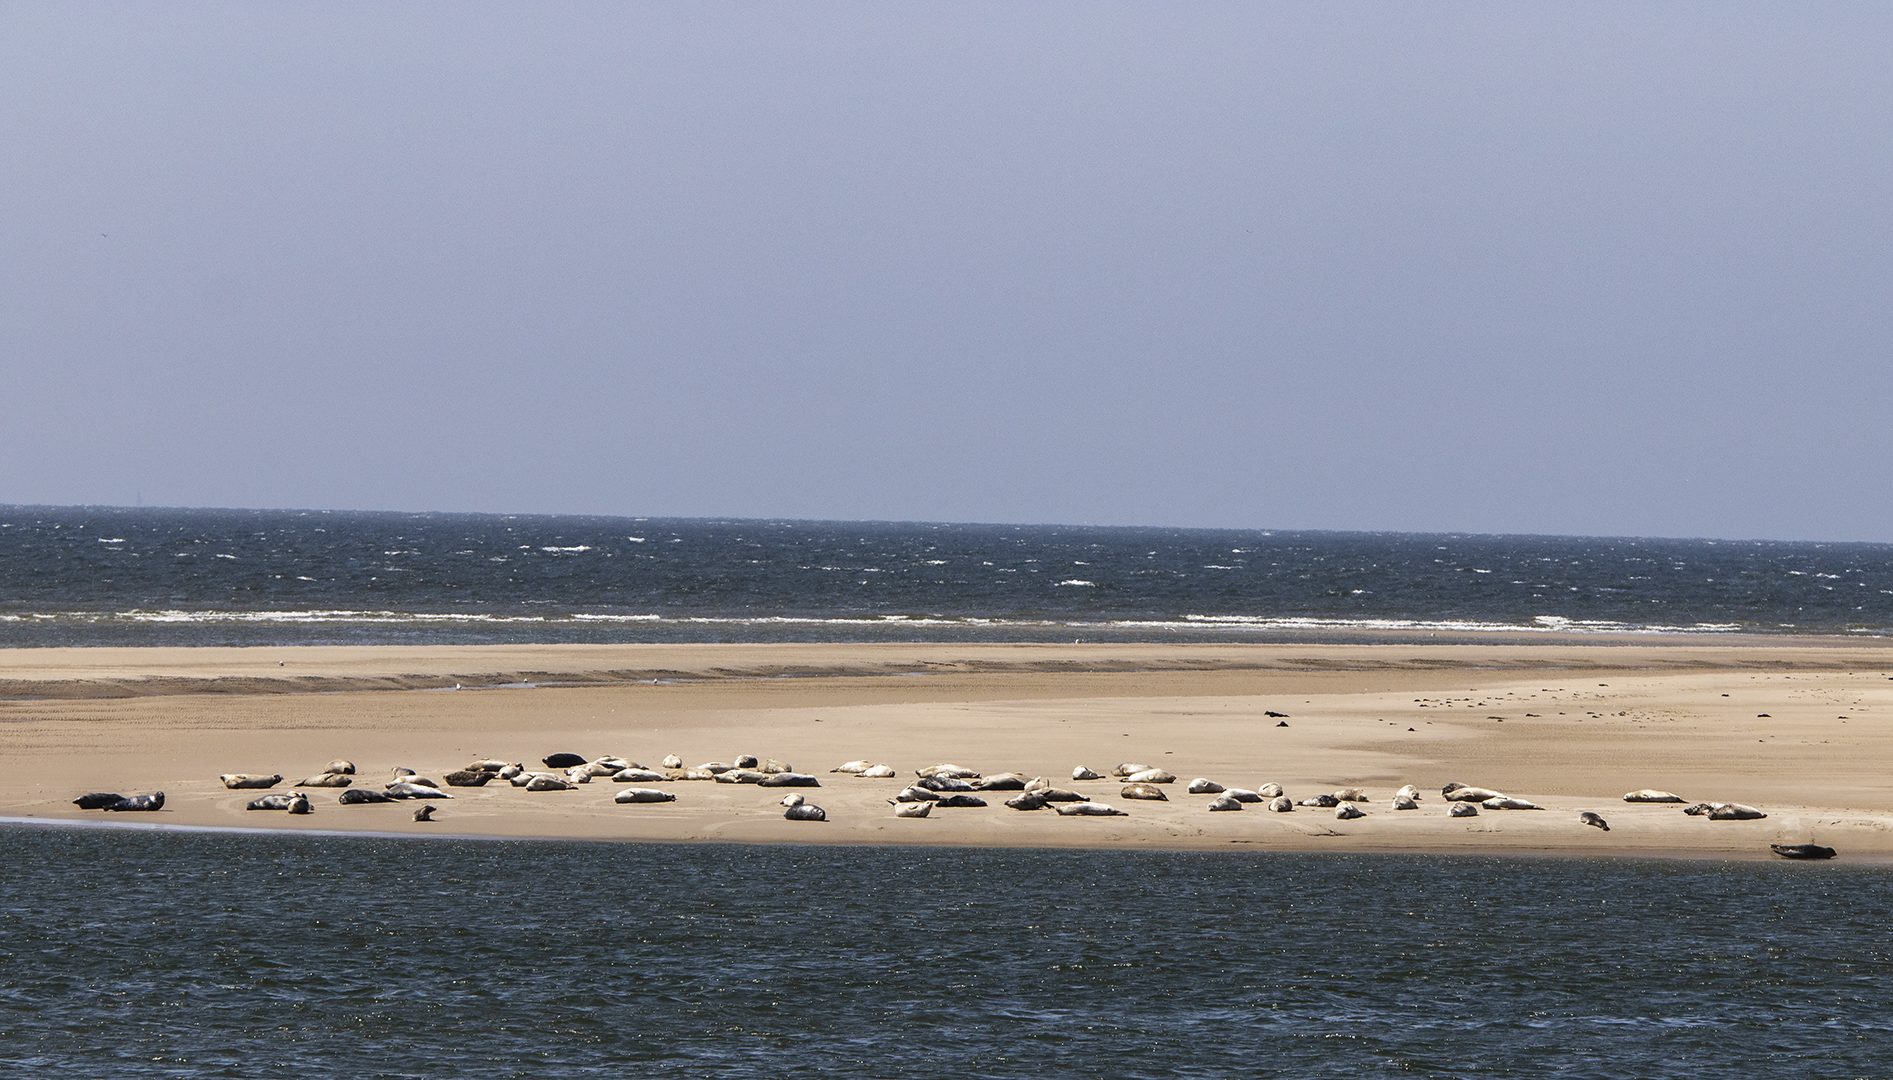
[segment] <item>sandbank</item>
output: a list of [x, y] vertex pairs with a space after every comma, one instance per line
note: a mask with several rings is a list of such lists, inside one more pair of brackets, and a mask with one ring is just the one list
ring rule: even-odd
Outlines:
[[[0, 818], [340, 832], [655, 841], [1658, 856], [1769, 858], [1768, 843], [1825, 843], [1850, 861], [1893, 861], [1893, 647], [1878, 641], [1693, 640], [1470, 645], [902, 644], [0, 649]], [[334, 789], [312, 791], [317, 811], [306, 817], [243, 809], [256, 792], [223, 789], [219, 773], [282, 773], [287, 787], [340, 756], [358, 764], [357, 786], [379, 787], [400, 766], [437, 779], [479, 757], [528, 763], [557, 752], [622, 756], [653, 767], [668, 753], [690, 765], [754, 753], [818, 775], [823, 786], [802, 792], [829, 812], [825, 824], [784, 821], [774, 788], [673, 781], [674, 804], [614, 805], [608, 778], [564, 792], [530, 793], [500, 782], [451, 790], [433, 823], [412, 823], [413, 803], [339, 807]], [[1127, 816], [1087, 819], [1009, 810], [993, 792], [988, 807], [936, 811], [926, 820], [895, 819], [887, 800], [920, 768], [941, 762], [1049, 778], [1125, 810]], [[1183, 786], [1199, 775], [1236, 788], [1278, 782], [1297, 798], [1350, 786], [1367, 789], [1366, 818], [1339, 822], [1330, 810], [1212, 812]], [[1125, 800], [1121, 780], [1070, 782], [1077, 764], [1105, 773], [1121, 762], [1148, 763], [1179, 775], [1165, 802]], [[1453, 781], [1498, 789], [1548, 808], [1449, 819], [1438, 789]], [[1626, 805], [1621, 795], [1648, 786], [1702, 801], [1747, 803], [1768, 812], [1763, 821], [1707, 821], [1669, 805]], [[99, 791], [167, 793], [163, 812], [123, 816], [80, 811], [69, 800]], [[853, 758], [890, 764], [900, 779], [866, 780], [828, 770]], [[1419, 811], [1392, 811], [1391, 792], [1409, 782], [1426, 794]], [[1579, 825], [1580, 810], [1602, 813], [1610, 832]]]

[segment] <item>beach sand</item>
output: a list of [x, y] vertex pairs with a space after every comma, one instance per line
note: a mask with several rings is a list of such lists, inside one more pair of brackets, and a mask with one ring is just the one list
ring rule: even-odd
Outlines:
[[[0, 818], [431, 835], [630, 840], [1768, 858], [1768, 843], [1825, 843], [1850, 860], [1893, 862], [1893, 648], [1877, 642], [1729, 639], [1681, 644], [1617, 640], [1514, 645], [1148, 645], [940, 644], [74, 649], [0, 650]], [[530, 793], [501, 782], [451, 792], [430, 824], [412, 822], [413, 803], [339, 807], [335, 789], [315, 789], [313, 815], [244, 810], [258, 792], [225, 790], [220, 773], [283, 773], [282, 790], [340, 756], [358, 764], [357, 786], [379, 788], [398, 765], [437, 779], [479, 757], [527, 763], [561, 751], [625, 757], [651, 767], [672, 753], [689, 765], [754, 753], [820, 776], [821, 788], [799, 790], [829, 813], [825, 824], [783, 820], [778, 789], [704, 782], [667, 782], [675, 803], [618, 806], [608, 777], [569, 791]], [[987, 808], [936, 809], [928, 819], [896, 819], [886, 801], [923, 767], [942, 762], [1048, 778], [1127, 811], [1127, 816], [1085, 819], [1007, 809], [993, 792]], [[1211, 797], [1183, 791], [1194, 776], [1246, 789], [1275, 781], [1297, 798], [1352, 786], [1366, 789], [1368, 817], [1340, 822], [1330, 810], [1207, 812]], [[1121, 780], [1070, 782], [1074, 765], [1106, 773], [1123, 761], [1175, 772], [1167, 803], [1123, 799]], [[1769, 814], [1760, 821], [1709, 821], [1668, 805], [1625, 805], [1623, 793], [1651, 786], [1700, 801], [1750, 803]], [[1452, 781], [1498, 789], [1548, 808], [1449, 818], [1439, 788]], [[106, 815], [69, 804], [80, 792], [167, 793], [162, 813]], [[874, 781], [828, 771], [851, 758], [891, 764], [901, 778]], [[1391, 793], [1408, 782], [1423, 790], [1421, 810], [1393, 812]], [[1578, 824], [1580, 810], [1602, 813], [1610, 832]]]

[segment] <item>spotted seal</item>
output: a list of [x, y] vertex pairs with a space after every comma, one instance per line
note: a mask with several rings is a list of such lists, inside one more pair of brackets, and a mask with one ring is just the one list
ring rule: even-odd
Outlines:
[[1220, 794], [1226, 790], [1224, 786], [1206, 778], [1199, 777], [1192, 780], [1187, 786], [1186, 791], [1191, 794]]
[[1018, 796], [1004, 801], [1004, 805], [1010, 808], [1021, 811], [1033, 811], [1042, 809], [1049, 805], [1042, 792], [1025, 792]]
[[1480, 805], [1489, 810], [1541, 810], [1545, 808], [1528, 800], [1506, 796], [1484, 799]]
[[757, 781], [758, 787], [821, 787], [820, 781], [815, 775], [795, 772], [783, 772], [774, 774], [766, 774]]
[[1090, 796], [1069, 789], [1045, 788], [1034, 792], [1041, 796], [1049, 803], [1060, 803], [1089, 801]]
[[1085, 766], [1081, 765], [1073, 768], [1071, 775], [1071, 779], [1075, 781], [1081, 781], [1101, 779], [1101, 775]]
[[980, 771], [950, 763], [943, 763], [921, 770], [917, 770], [917, 775], [924, 777], [934, 777], [945, 776], [956, 779], [978, 779], [981, 775]]
[[1495, 790], [1453, 783], [1445, 786], [1442, 790], [1443, 797], [1448, 801], [1481, 802], [1494, 798], [1505, 798], [1504, 793]]
[[338, 801], [340, 805], [350, 805], [391, 802], [393, 797], [384, 792], [367, 789], [352, 789], [342, 793]]
[[1610, 830], [1608, 823], [1601, 815], [1591, 811], [1584, 811], [1579, 814], [1580, 823], [1585, 826], [1595, 827], [1606, 832]]
[[1279, 813], [1286, 813], [1294, 811], [1296, 805], [1287, 795], [1277, 795], [1268, 802], [1266, 807], [1269, 811]]
[[343, 788], [350, 786], [353, 782], [353, 776], [349, 774], [325, 772], [298, 781], [293, 787], [304, 787]]
[[1395, 796], [1392, 801], [1392, 808], [1397, 811], [1419, 809], [1418, 799], [1409, 795], [1400, 794]]
[[325, 767], [324, 772], [339, 775], [353, 775], [357, 771], [354, 763], [345, 759], [334, 759]]
[[933, 803], [923, 802], [916, 803], [895, 803], [894, 816], [900, 818], [924, 818], [928, 817], [933, 807]]
[[1149, 783], [1127, 783], [1120, 792], [1122, 798], [1143, 800], [1168, 801], [1167, 796], [1160, 787]]
[[856, 759], [845, 763], [830, 770], [831, 773], [839, 773], [858, 774], [872, 767], [872, 763], [865, 760]]
[[901, 803], [922, 802], [930, 803], [940, 798], [939, 794], [928, 789], [913, 786], [909, 786], [897, 794], [892, 801]]
[[1449, 808], [1449, 817], [1464, 817], [1479, 816], [1479, 805], [1473, 802], [1457, 801]]
[[920, 787], [940, 792], [965, 792], [974, 790], [972, 785], [961, 779], [944, 775], [924, 776], [917, 780], [913, 786]]
[[157, 811], [163, 808], [165, 800], [165, 792], [160, 791], [147, 795], [137, 795], [121, 798], [118, 802], [101, 807], [102, 810], [116, 812], [136, 812]]
[[1645, 788], [1623, 794], [1623, 801], [1630, 803], [1681, 803], [1686, 801], [1682, 797], [1667, 791]]
[[[287, 809], [292, 798], [299, 797], [286, 793], [278, 793], [264, 796], [252, 800], [246, 805], [245, 810], [283, 810]], [[301, 796], [305, 801], [307, 796]]]
[[666, 769], [677, 769], [682, 768], [682, 759], [677, 755], [671, 754], [665, 756], [661, 763], [662, 767]]
[[436, 806], [430, 803], [425, 803], [414, 810], [412, 819], [416, 822], [427, 822], [432, 821]]
[[280, 774], [266, 776], [251, 774], [222, 774], [220, 778], [226, 789], [267, 789], [281, 782], [283, 778]]
[[1119, 810], [1105, 803], [1092, 801], [1053, 805], [1052, 809], [1061, 816], [1127, 816], [1124, 811]]
[[291, 795], [290, 800], [285, 808], [290, 815], [307, 815], [313, 813], [313, 805], [305, 793], [298, 791]]
[[123, 800], [124, 796], [117, 793], [91, 792], [72, 800], [73, 804], [83, 810], [104, 809]]
[[1321, 794], [1297, 801], [1296, 805], [1317, 808], [1333, 808], [1339, 805], [1340, 801], [1330, 794]]
[[888, 779], [896, 777], [898, 773], [890, 766], [883, 764], [878, 764], [855, 774], [861, 778], [882, 779]]
[[1167, 784], [1176, 782], [1178, 778], [1175, 774], [1159, 768], [1152, 768], [1129, 774], [1123, 778], [1128, 783]]
[[1778, 856], [1790, 859], [1832, 859], [1837, 854], [1834, 848], [1809, 843], [1807, 844], [1770, 844], [1771, 851]]
[[392, 799], [451, 799], [453, 796], [432, 786], [415, 783], [396, 782], [386, 786], [384, 790]]
[[1021, 791], [1026, 787], [1026, 778], [1015, 773], [1002, 773], [975, 781], [972, 786], [975, 791]]
[[929, 805], [945, 808], [962, 808], [985, 807], [989, 804], [983, 799], [973, 794], [956, 793], [939, 798]]
[[1364, 791], [1358, 788], [1346, 788], [1337, 790], [1330, 794], [1339, 802], [1349, 802], [1362, 803], [1370, 801]]
[[1235, 811], [1240, 811], [1244, 808], [1242, 802], [1225, 792], [1210, 802], [1207, 809], [1212, 812]]
[[1413, 785], [1409, 784], [1400, 788], [1395, 794], [1395, 799], [1406, 798], [1411, 800], [1417, 803], [1421, 798], [1421, 792]]
[[642, 768], [626, 768], [612, 775], [612, 780], [617, 783], [645, 783], [662, 782], [669, 779], [668, 774]]
[[542, 774], [533, 777], [524, 785], [527, 790], [533, 792], [556, 791], [569, 790], [576, 786], [569, 780]]
[[1756, 808], [1743, 804], [1729, 803], [1712, 807], [1706, 816], [1711, 820], [1754, 820], [1766, 818], [1767, 814]]
[[1266, 801], [1259, 792], [1239, 788], [1228, 788], [1222, 794], [1241, 803], [1258, 803]]
[[1265, 798], [1272, 799], [1281, 796], [1285, 794], [1285, 790], [1280, 784], [1271, 782], [1262, 785], [1256, 790], [1259, 795]]
[[1336, 807], [1334, 816], [1340, 820], [1349, 820], [1365, 816], [1365, 812], [1356, 804], [1352, 802], [1342, 802]]
[[620, 804], [673, 802], [677, 797], [674, 793], [652, 788], [633, 787], [621, 790], [616, 793], [613, 802]]
[[480, 787], [485, 785], [494, 777], [495, 773], [482, 770], [459, 770], [445, 774], [444, 779], [450, 787]]
[[1118, 764], [1112, 771], [1112, 775], [1119, 777], [1128, 777], [1136, 773], [1150, 770], [1152, 766], [1142, 763], [1126, 762]]
[[827, 821], [827, 816], [822, 807], [806, 803], [800, 805], [787, 808], [783, 815], [785, 819], [793, 821]]

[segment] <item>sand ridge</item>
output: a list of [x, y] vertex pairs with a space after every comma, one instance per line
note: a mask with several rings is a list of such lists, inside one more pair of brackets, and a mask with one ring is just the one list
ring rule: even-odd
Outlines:
[[[0, 781], [0, 817], [97, 820], [68, 802], [84, 790], [167, 791], [163, 822], [203, 826], [631, 840], [1613, 854], [1767, 857], [1767, 843], [1827, 843], [1848, 858], [1893, 858], [1893, 794], [1882, 781], [1893, 729], [1893, 648], [1850, 640], [1811, 644], [1277, 645], [760, 645], [8, 650], [0, 653], [0, 750], [11, 767]], [[333, 790], [315, 792], [317, 812], [304, 818], [242, 808], [257, 793], [223, 790], [219, 773], [284, 773], [286, 787], [339, 755], [358, 762], [361, 786], [380, 786], [398, 765], [438, 778], [478, 757], [527, 762], [566, 750], [654, 763], [673, 752], [690, 765], [750, 753], [781, 759], [823, 780], [803, 793], [829, 810], [828, 823], [784, 822], [777, 790], [702, 782], [667, 783], [677, 803], [616, 806], [608, 779], [565, 792], [530, 793], [501, 784], [454, 790], [433, 824], [413, 824], [410, 804], [338, 807]], [[1123, 818], [1070, 819], [1003, 808], [937, 810], [926, 820], [895, 819], [886, 801], [921, 767], [943, 761], [1046, 777], [1128, 811]], [[1338, 822], [1328, 810], [1212, 812], [1183, 785], [1198, 775], [1238, 788], [1278, 782], [1297, 798], [1348, 786], [1368, 789], [1368, 817]], [[1764, 808], [1761, 822], [1708, 822], [1664, 805], [1624, 805], [1621, 794], [1644, 786]], [[1165, 803], [1121, 799], [1122, 781], [1070, 782], [1075, 764], [1106, 772], [1124, 760], [1158, 765], [1179, 775]], [[1438, 788], [1451, 780], [1496, 788], [1549, 808], [1448, 819]], [[901, 778], [866, 780], [827, 771], [855, 758], [887, 762]], [[1392, 790], [1412, 782], [1426, 795], [1419, 811], [1390, 810]], [[1602, 813], [1609, 833], [1577, 824], [1580, 810]]]

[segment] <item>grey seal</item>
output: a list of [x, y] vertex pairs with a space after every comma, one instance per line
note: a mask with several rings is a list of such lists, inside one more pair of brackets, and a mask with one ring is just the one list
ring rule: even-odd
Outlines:
[[[287, 793], [280, 793], [263, 796], [252, 800], [246, 805], [245, 810], [286, 810], [292, 799], [298, 797]], [[305, 802], [307, 796], [302, 796]]]
[[1417, 788], [1410, 784], [1402, 787], [1395, 793], [1395, 798], [1398, 799], [1404, 797], [1412, 800], [1417, 803], [1420, 799], [1421, 795]]
[[1368, 802], [1369, 800], [1363, 790], [1358, 788], [1345, 788], [1337, 790], [1331, 794], [1338, 802]]
[[767, 778], [767, 774], [751, 769], [737, 769], [733, 768], [716, 774], [715, 781], [719, 783], [738, 784], [757, 784]]
[[815, 775], [792, 772], [783, 772], [772, 774], [766, 774], [757, 781], [758, 787], [821, 787], [819, 780]]
[[569, 790], [576, 786], [568, 780], [542, 774], [534, 777], [524, 785], [526, 790], [534, 792]]
[[393, 797], [384, 792], [376, 791], [369, 789], [354, 789], [343, 792], [338, 801], [342, 805], [351, 805], [388, 802], [393, 800]]
[[1159, 768], [1152, 768], [1129, 774], [1124, 779], [1129, 783], [1167, 784], [1176, 782], [1178, 778], [1175, 774]]
[[659, 789], [634, 787], [619, 791], [614, 797], [614, 802], [620, 804], [672, 802], [676, 800], [676, 795]]
[[1401, 794], [1394, 797], [1392, 804], [1393, 810], [1414, 810], [1419, 808], [1418, 800], [1413, 796]]
[[1256, 791], [1260, 796], [1271, 799], [1286, 794], [1281, 784], [1271, 782], [1261, 785]]
[[222, 774], [220, 778], [226, 789], [266, 789], [274, 786], [282, 781], [283, 777], [279, 774], [267, 776], [248, 774]]
[[117, 793], [92, 792], [84, 794], [76, 799], [72, 800], [73, 804], [84, 810], [103, 809], [121, 801], [125, 797]]
[[434, 787], [415, 783], [396, 782], [385, 786], [386, 794], [395, 799], [451, 799], [453, 796]]
[[1336, 807], [1340, 801], [1330, 794], [1322, 794], [1300, 800], [1296, 804], [1305, 807], [1328, 808]]
[[1579, 818], [1581, 825], [1595, 827], [1605, 831], [1609, 831], [1609, 826], [1606, 820], [1599, 814], [1589, 811], [1585, 811], [1580, 814]]
[[165, 792], [159, 791], [149, 795], [138, 795], [123, 797], [118, 802], [99, 808], [106, 811], [125, 812], [158, 811], [164, 806]]
[[1623, 794], [1623, 801], [1631, 803], [1681, 803], [1686, 801], [1681, 797], [1667, 791], [1645, 788]]
[[1186, 789], [1189, 794], [1220, 794], [1226, 790], [1224, 786], [1208, 779], [1199, 777], [1191, 781]]
[[647, 769], [639, 768], [627, 768], [611, 775], [615, 783], [644, 783], [663, 782], [669, 779], [668, 774]]
[[477, 787], [484, 786], [494, 777], [495, 773], [482, 770], [460, 770], [445, 774], [444, 778], [447, 784], [452, 787]]
[[348, 774], [324, 772], [307, 778], [298, 782], [293, 786], [300, 787], [308, 787], [341, 788], [349, 787], [353, 781], [353, 776]]
[[552, 754], [542, 759], [543, 765], [549, 769], [563, 769], [581, 766], [587, 763], [588, 759], [578, 754], [566, 752]]
[[980, 791], [1020, 791], [1024, 789], [1026, 784], [1026, 778], [1014, 773], [1005, 773], [981, 779], [973, 783], [973, 789]]
[[826, 812], [819, 806], [807, 803], [787, 808], [783, 815], [785, 819], [793, 821], [827, 821]]
[[417, 822], [427, 822], [433, 820], [432, 816], [436, 808], [432, 803], [426, 803], [416, 808], [413, 813], [413, 820]]
[[661, 763], [662, 767], [666, 769], [677, 769], [682, 767], [682, 759], [677, 755], [671, 754], [665, 756]]
[[1354, 802], [1343, 802], [1336, 808], [1335, 817], [1340, 820], [1349, 820], [1365, 816], [1365, 812], [1360, 809]]
[[755, 755], [737, 755], [734, 759], [734, 766], [739, 769], [760, 769], [761, 762]]
[[324, 771], [331, 774], [342, 775], [352, 775], [357, 771], [354, 763], [345, 759], [335, 759], [326, 766]]
[[1052, 806], [1060, 816], [1126, 816], [1124, 812], [1101, 802], [1086, 801]]
[[1268, 803], [1266, 808], [1271, 812], [1282, 813], [1293, 812], [1295, 804], [1287, 795], [1279, 795], [1272, 798]]
[[916, 781], [914, 786], [940, 792], [961, 792], [974, 790], [972, 785], [961, 779], [944, 775], [934, 775], [920, 778]]
[[930, 814], [933, 804], [925, 802], [920, 803], [895, 804], [894, 816], [901, 818], [926, 818]]
[[1089, 796], [1072, 790], [1055, 788], [1045, 788], [1034, 792], [1042, 797], [1049, 803], [1076, 802], [1089, 801]]
[[1023, 811], [1032, 811], [1042, 809], [1049, 805], [1042, 792], [1025, 792], [1018, 796], [1004, 801], [1004, 805], [1013, 809]]
[[1112, 776], [1127, 777], [1135, 773], [1151, 770], [1152, 766], [1141, 763], [1126, 762], [1118, 764], [1112, 771]]
[[942, 763], [929, 768], [917, 771], [918, 776], [946, 776], [956, 779], [978, 779], [981, 775], [980, 771], [950, 763]]
[[862, 771], [856, 775], [862, 778], [886, 779], [895, 778], [899, 774], [890, 766], [883, 764], [878, 764]]
[[1260, 793], [1244, 789], [1230, 788], [1221, 793], [1241, 803], [1257, 803], [1266, 801]]
[[1120, 794], [1122, 798], [1144, 800], [1167, 801], [1167, 796], [1159, 786], [1147, 783], [1129, 783], [1123, 787]]
[[1082, 765], [1073, 768], [1071, 775], [1071, 779], [1075, 781], [1095, 780], [1101, 778], [1100, 774]]
[[1213, 812], [1232, 811], [1239, 811], [1243, 809], [1243, 803], [1226, 792], [1217, 796], [1208, 806], [1208, 810]]
[[1501, 796], [1483, 800], [1481, 804], [1486, 810], [1541, 810], [1545, 808], [1528, 800], [1506, 796]]
[[929, 805], [945, 808], [985, 807], [989, 804], [984, 800], [976, 795], [957, 793], [942, 797]]
[[1458, 784], [1448, 784], [1442, 791], [1442, 795], [1449, 801], [1483, 802], [1488, 799], [1505, 797], [1503, 793], [1495, 790]]
[[1834, 848], [1809, 843], [1807, 844], [1770, 844], [1773, 853], [1780, 857], [1792, 859], [1832, 859], [1837, 854]]
[[857, 759], [850, 761], [830, 770], [831, 773], [840, 773], [859, 774], [872, 766], [869, 761]]
[[904, 789], [894, 797], [893, 801], [902, 803], [919, 802], [931, 803], [939, 798], [938, 794], [928, 789], [911, 786]]
[[1477, 816], [1479, 812], [1478, 804], [1470, 802], [1459, 801], [1454, 803], [1449, 809], [1449, 815], [1453, 817], [1464, 817]]
[[1712, 807], [1707, 816], [1711, 820], [1753, 820], [1766, 818], [1767, 814], [1756, 808], [1742, 804], [1729, 803]]
[[305, 793], [298, 791], [292, 794], [285, 809], [290, 815], [307, 815], [312, 813], [313, 807], [311, 802]]

